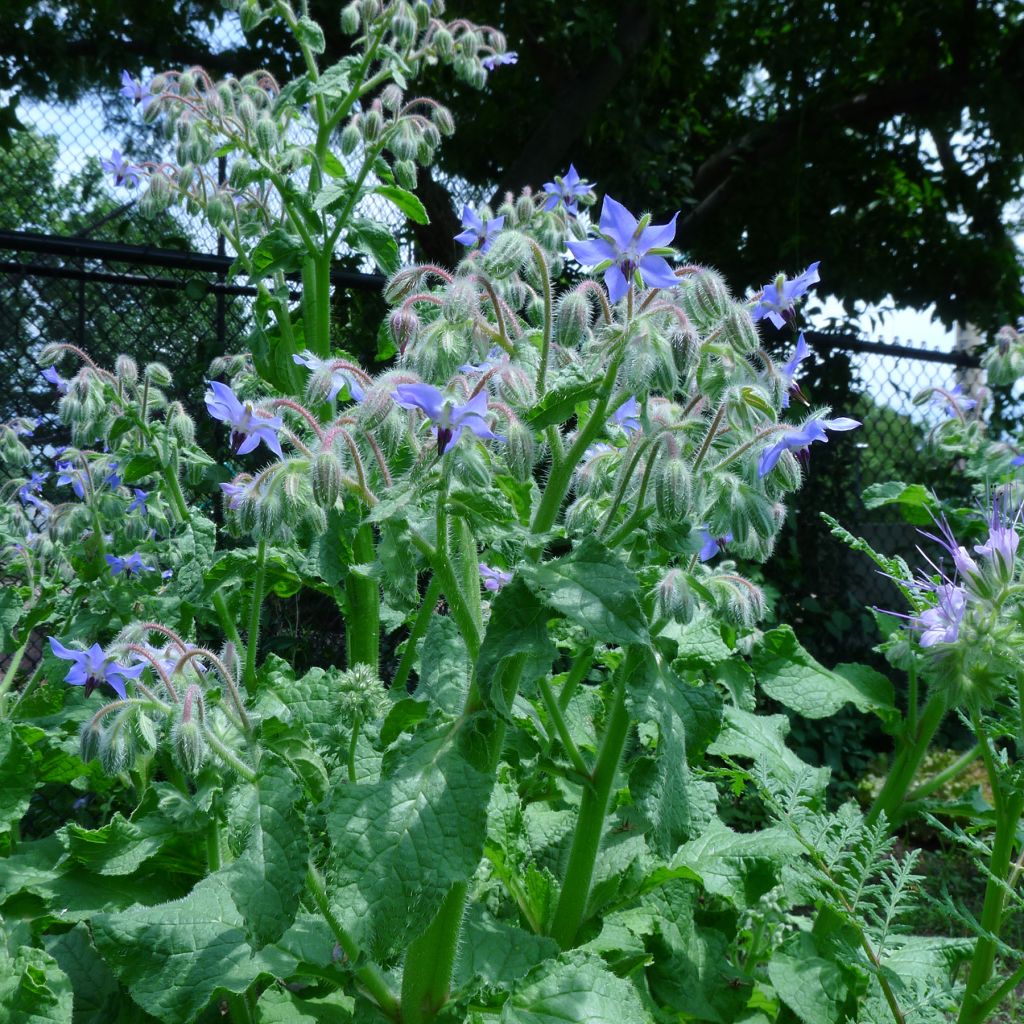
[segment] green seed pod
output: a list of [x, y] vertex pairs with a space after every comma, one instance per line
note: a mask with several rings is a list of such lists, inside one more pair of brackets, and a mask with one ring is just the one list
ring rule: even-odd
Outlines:
[[313, 498], [321, 508], [329, 510], [335, 506], [344, 489], [344, 470], [340, 459], [333, 451], [325, 450], [316, 454], [313, 461], [311, 474]]

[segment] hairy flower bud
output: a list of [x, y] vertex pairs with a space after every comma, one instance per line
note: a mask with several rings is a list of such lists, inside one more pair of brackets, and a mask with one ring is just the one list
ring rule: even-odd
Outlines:
[[168, 429], [177, 440], [184, 445], [191, 445], [195, 439], [195, 423], [191, 416], [186, 412], [184, 406], [179, 402], [174, 402], [169, 406], [166, 416], [166, 421]]
[[361, 119], [357, 114], [347, 123], [340, 136], [340, 149], [343, 156], [348, 156], [355, 152], [359, 147], [362, 139], [362, 135], [360, 123]]
[[484, 258], [484, 268], [487, 273], [498, 280], [503, 280], [522, 270], [529, 255], [529, 248], [527, 238], [518, 231], [504, 230], [496, 236]]
[[325, 450], [315, 454], [311, 469], [312, 490], [314, 499], [320, 507], [328, 510], [334, 507], [343, 493], [344, 483], [344, 471], [341, 461], [335, 451]]
[[99, 759], [106, 774], [113, 776], [127, 770], [134, 761], [135, 753], [130, 725], [124, 711], [117, 715], [114, 725], [102, 733], [99, 751]]
[[441, 135], [450, 136], [455, 132], [455, 122], [451, 112], [446, 106], [438, 105], [431, 109], [431, 118]]
[[372, 108], [365, 113], [361, 119], [360, 125], [363, 137], [367, 142], [371, 143], [376, 142], [379, 138], [383, 129], [384, 122], [383, 117], [379, 109]]
[[256, 121], [255, 132], [258, 145], [266, 152], [272, 151], [278, 143], [278, 128], [272, 117], [266, 115], [261, 117]]
[[703, 270], [686, 279], [680, 290], [681, 305], [691, 321], [700, 329], [706, 330], [716, 325], [733, 305], [726, 283], [718, 273], [712, 270]]
[[431, 14], [431, 9], [428, 0], [415, 0], [413, 7], [413, 11], [417, 26], [420, 30], [424, 29], [429, 25]]
[[347, 725], [357, 719], [361, 721], [372, 721], [379, 717], [390, 704], [385, 687], [374, 670], [367, 665], [360, 664], [341, 673], [338, 677], [335, 690], [338, 708]]
[[704, 582], [715, 599], [717, 611], [728, 621], [741, 628], [751, 628], [764, 616], [766, 609], [764, 595], [760, 588], [739, 574], [727, 571], [710, 575]]
[[187, 777], [194, 777], [201, 769], [206, 757], [206, 743], [201, 726], [195, 720], [187, 721], [180, 719], [172, 726], [171, 736], [173, 753], [178, 766]]
[[390, 83], [381, 91], [380, 98], [383, 108], [395, 114], [401, 107], [404, 99], [402, 90], [395, 83]]
[[654, 473], [654, 485], [655, 505], [659, 515], [669, 523], [677, 523], [686, 519], [690, 511], [692, 498], [692, 487], [691, 476], [688, 464], [680, 458], [661, 458], [656, 465]]
[[144, 372], [151, 384], [157, 387], [164, 388], [171, 386], [173, 382], [173, 378], [169, 370], [163, 363], [157, 362], [150, 362], [145, 368]]
[[532, 479], [535, 456], [535, 449], [533, 432], [517, 419], [509, 421], [505, 429], [506, 441], [504, 448], [504, 458], [512, 476], [520, 482], [525, 483]]
[[360, 14], [358, 0], [352, 2], [343, 7], [340, 16], [340, 27], [342, 32], [347, 35], [354, 35], [359, 31], [360, 23]]
[[446, 61], [450, 61], [454, 55], [455, 49], [454, 40], [449, 30], [442, 26], [433, 34], [432, 41], [435, 51], [440, 59]]
[[697, 602], [687, 576], [681, 569], [673, 568], [668, 571], [656, 585], [653, 594], [657, 616], [682, 624], [689, 622], [692, 618], [697, 606]]
[[393, 310], [388, 319], [389, 329], [393, 339], [400, 352], [404, 354], [409, 344], [415, 340], [421, 328], [421, 322], [414, 310], [410, 307], [400, 306]]
[[95, 717], [84, 725], [80, 734], [79, 755], [83, 762], [90, 762], [98, 757], [103, 744], [103, 729]]
[[178, 77], [178, 93], [182, 96], [186, 96], [194, 90], [196, 83], [196, 76], [190, 71], [185, 71]]
[[393, 17], [391, 25], [396, 43], [401, 47], [409, 47], [415, 42], [417, 30], [417, 22], [408, 5], [404, 4], [399, 9], [399, 13]]
[[129, 383], [134, 383], [138, 380], [139, 370], [137, 362], [131, 357], [125, 354], [117, 355], [115, 362], [115, 372], [118, 378]]
[[441, 315], [449, 323], [456, 325], [461, 324], [472, 318], [477, 308], [476, 292], [474, 286], [464, 279], [456, 279], [445, 291], [441, 307]]
[[397, 160], [393, 168], [396, 179], [401, 187], [409, 191], [415, 190], [417, 183], [417, 170], [416, 163], [411, 160]]
[[480, 45], [480, 41], [477, 35], [471, 30], [467, 29], [462, 33], [458, 39], [457, 44], [459, 52], [463, 57], [468, 59], [476, 57]]
[[379, 0], [360, 0], [359, 10], [364, 23], [372, 22], [380, 16], [381, 9]]
[[724, 338], [736, 353], [740, 355], [747, 355], [756, 351], [760, 346], [760, 339], [750, 314], [743, 306], [733, 303], [720, 324]]

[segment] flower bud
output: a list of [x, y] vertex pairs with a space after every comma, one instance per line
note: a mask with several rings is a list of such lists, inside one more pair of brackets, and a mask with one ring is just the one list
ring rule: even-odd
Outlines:
[[120, 354], [115, 361], [115, 372], [118, 378], [129, 383], [134, 383], [138, 380], [139, 372], [138, 365], [133, 358], [125, 354]]
[[691, 507], [692, 491], [690, 468], [684, 460], [677, 458], [660, 458], [655, 468], [654, 480], [655, 504], [658, 514], [669, 523], [678, 523], [687, 518]]
[[383, 117], [379, 109], [374, 107], [365, 113], [361, 120], [361, 128], [363, 137], [367, 142], [372, 143], [376, 141], [380, 136], [383, 129]]
[[448, 29], [444, 27], [439, 27], [433, 36], [432, 40], [436, 53], [441, 60], [450, 61], [454, 55], [455, 49], [453, 37]]
[[473, 285], [464, 279], [456, 279], [444, 292], [441, 308], [441, 315], [449, 324], [458, 325], [472, 318], [477, 308], [476, 294]]
[[334, 507], [342, 494], [344, 486], [344, 473], [342, 464], [337, 454], [329, 450], [325, 450], [316, 454], [313, 461], [311, 473], [313, 497], [320, 507], [328, 510]]
[[364, 23], [373, 22], [380, 14], [380, 5], [379, 0], [360, 0], [359, 11]]
[[182, 772], [188, 777], [194, 777], [201, 769], [206, 757], [206, 743], [201, 725], [194, 720], [186, 722], [179, 719], [172, 728], [172, 747], [175, 759]]
[[167, 426], [172, 435], [183, 445], [191, 445], [195, 439], [195, 424], [193, 419], [185, 410], [183, 405], [179, 402], [173, 402], [169, 408], [166, 417]]
[[125, 712], [120, 712], [115, 723], [110, 729], [103, 732], [99, 751], [99, 758], [105, 773], [112, 777], [128, 769], [133, 762], [135, 755], [130, 728], [124, 717]]
[[348, 156], [355, 152], [360, 146], [362, 138], [362, 134], [360, 128], [360, 118], [357, 114], [347, 123], [341, 134], [340, 141], [340, 148], [343, 156]]
[[63, 352], [62, 348], [58, 345], [54, 343], [46, 343], [39, 353], [36, 360], [39, 365], [44, 368], [52, 366], [56, 364], [60, 358]]
[[455, 124], [453, 116], [450, 110], [446, 107], [439, 105], [432, 108], [431, 117], [441, 135], [450, 136], [455, 132]]
[[178, 93], [182, 96], [186, 96], [194, 90], [196, 83], [196, 79], [194, 74], [190, 71], [185, 71], [179, 76], [178, 83]]
[[424, 29], [429, 25], [431, 14], [430, 3], [426, 0], [416, 0], [413, 7], [413, 12], [417, 25], [420, 30]]
[[719, 274], [712, 270], [703, 270], [689, 277], [680, 290], [681, 304], [691, 321], [701, 329], [705, 330], [717, 324], [732, 306], [732, 300], [725, 282]]
[[393, 339], [400, 352], [404, 354], [409, 344], [416, 339], [421, 327], [421, 322], [414, 310], [410, 307], [400, 306], [392, 311], [388, 319], [389, 329]]
[[417, 183], [417, 170], [416, 163], [411, 160], [397, 160], [393, 168], [396, 179], [401, 187], [409, 191], [415, 190]]
[[191, 164], [186, 164], [178, 168], [176, 175], [176, 182], [178, 189], [182, 192], [187, 192], [195, 178], [196, 172], [195, 166]]
[[359, 31], [360, 23], [360, 14], [358, 0], [354, 0], [342, 9], [340, 16], [340, 23], [341, 31], [347, 35], [354, 35]]
[[391, 25], [396, 43], [401, 47], [409, 47], [415, 42], [417, 30], [417, 23], [408, 5], [403, 4], [399, 10], [398, 14], [393, 17]]
[[386, 710], [390, 703], [383, 683], [372, 668], [364, 664], [360, 664], [341, 673], [338, 677], [335, 690], [338, 709], [347, 725], [357, 719], [361, 721], [374, 721]]
[[509, 421], [505, 429], [506, 443], [503, 448], [505, 462], [514, 478], [521, 483], [526, 483], [532, 479], [535, 456], [535, 449], [533, 432], [517, 419]]
[[480, 41], [475, 33], [470, 30], [466, 30], [460, 36], [457, 42], [458, 50], [461, 56], [467, 59], [475, 58], [480, 45]]
[[736, 573], [729, 572], [709, 576], [704, 582], [707, 588], [713, 595], [719, 612], [726, 620], [741, 628], [751, 628], [766, 614], [766, 606], [763, 592], [755, 584]]
[[95, 717], [85, 724], [80, 734], [79, 756], [83, 762], [88, 762], [98, 758], [103, 742], [103, 730]]
[[403, 92], [395, 83], [389, 83], [382, 91], [380, 95], [381, 103], [385, 110], [395, 113], [400, 109], [403, 103]]
[[567, 507], [564, 516], [564, 527], [569, 536], [580, 536], [595, 533], [600, 525], [601, 517], [600, 508], [593, 498], [585, 496], [579, 498]]
[[419, 133], [413, 121], [407, 117], [396, 122], [389, 136], [387, 146], [398, 160], [415, 160], [419, 144]]
[[163, 363], [157, 362], [151, 362], [145, 368], [145, 374], [150, 383], [157, 387], [164, 388], [169, 387], [173, 382], [173, 378], [169, 370]]
[[497, 235], [488, 251], [484, 256], [483, 264], [486, 272], [498, 280], [503, 280], [522, 270], [529, 255], [529, 249], [526, 237], [517, 231], [504, 230]]
[[206, 209], [207, 219], [212, 227], [217, 228], [223, 224], [228, 213], [229, 208], [219, 192], [213, 195], [207, 200]]
[[771, 475], [771, 482], [784, 492], [795, 492], [801, 487], [803, 479], [803, 471], [800, 463], [795, 454], [788, 450], [784, 450], [781, 454]]
[[689, 623], [698, 605], [686, 574], [676, 567], [668, 571], [657, 584], [653, 593], [656, 615], [660, 618], [665, 618], [681, 624]]
[[272, 151], [278, 143], [278, 132], [277, 125], [271, 117], [268, 115], [260, 117], [256, 123], [255, 132], [258, 145], [266, 152]]
[[724, 338], [736, 353], [740, 355], [747, 355], [756, 351], [760, 346], [760, 339], [750, 314], [743, 306], [734, 303], [726, 314], [721, 325]]

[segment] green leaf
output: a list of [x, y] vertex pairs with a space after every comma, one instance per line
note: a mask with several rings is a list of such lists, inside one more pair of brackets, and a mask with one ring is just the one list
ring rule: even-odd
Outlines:
[[286, 273], [295, 272], [301, 269], [304, 260], [308, 255], [300, 237], [291, 234], [280, 227], [275, 227], [264, 236], [252, 254], [251, 263], [257, 276], [267, 277], [279, 271]]
[[21, 946], [13, 957], [9, 956], [4, 947], [0, 945], [0, 1018], [8, 1024], [70, 1024], [72, 1017], [72, 991], [71, 984], [53, 956], [43, 950], [27, 946]]
[[575, 415], [577, 404], [592, 401], [600, 391], [601, 381], [591, 381], [557, 386], [548, 391], [526, 416], [526, 424], [533, 430], [564, 423]]
[[58, 936], [45, 936], [46, 950], [56, 961], [69, 980], [74, 994], [74, 1024], [115, 1024], [119, 1019], [119, 1011], [125, 1001], [116, 978], [93, 945], [87, 924], [80, 922], [73, 929]]
[[741, 909], [751, 907], [777, 883], [781, 869], [788, 862], [799, 858], [804, 853], [803, 848], [791, 832], [779, 825], [749, 833], [738, 833], [731, 830], [717, 818], [713, 818], [702, 835], [683, 846], [672, 860], [671, 865], [688, 867], [700, 876], [707, 891], [722, 896]]
[[548, 624], [551, 615], [518, 575], [500, 591], [492, 603], [491, 615], [477, 660], [476, 669], [477, 684], [485, 704], [496, 709], [503, 716], [510, 712], [500, 685], [501, 678], [498, 671], [502, 663], [513, 656], [525, 656], [520, 678], [524, 683], [529, 684], [548, 672], [557, 652], [549, 635]]
[[941, 512], [941, 507], [933, 494], [926, 488], [919, 484], [907, 485], [897, 480], [872, 485], [864, 489], [862, 499], [866, 508], [871, 509], [888, 506], [897, 506], [906, 522], [919, 526], [933, 524], [936, 516]]
[[846, 986], [842, 971], [836, 965], [820, 956], [813, 936], [806, 933], [798, 933], [789, 939], [774, 953], [768, 964], [768, 976], [778, 996], [804, 1024], [835, 1024], [839, 1021], [849, 1019], [842, 1011], [842, 1004], [846, 997]]
[[374, 190], [376, 194], [380, 195], [392, 203], [411, 220], [418, 224], [424, 225], [429, 224], [429, 218], [425, 207], [416, 195], [398, 186], [392, 185], [378, 185]]
[[397, 241], [391, 228], [365, 218], [353, 218], [346, 229], [346, 242], [354, 249], [370, 257], [382, 273], [389, 275], [394, 274], [401, 266], [401, 257]]
[[332, 846], [328, 875], [330, 896], [344, 922], [360, 943], [379, 953], [401, 948], [426, 927], [452, 885], [469, 879], [481, 860], [486, 828], [486, 814], [493, 778], [475, 769], [457, 747], [461, 730], [445, 727], [438, 732], [422, 731], [402, 750], [396, 773], [372, 784], [339, 783], [328, 797], [327, 831], [338, 839]]
[[521, 578], [537, 597], [588, 631], [593, 638], [603, 643], [645, 644], [649, 642], [647, 623], [639, 600], [640, 586], [634, 574], [619, 560], [618, 556], [593, 537], [586, 537], [570, 554], [538, 566], [524, 566], [520, 571]]
[[100, 913], [91, 920], [95, 945], [141, 1007], [167, 1024], [191, 1021], [218, 992], [242, 993], [260, 976], [287, 977], [297, 965], [294, 957], [273, 945], [255, 954], [245, 940], [245, 925], [220, 874], [202, 880], [185, 898], [151, 907], [136, 906], [119, 913]]
[[71, 822], [63, 831], [62, 839], [70, 857], [102, 875], [127, 875], [132, 873], [146, 861], [158, 854], [164, 844], [174, 833], [167, 824], [151, 817], [139, 823], [126, 819], [118, 811], [107, 825], [95, 830], [86, 829]]
[[302, 16], [298, 21], [295, 27], [295, 34], [300, 43], [308, 48], [315, 54], [321, 54], [327, 49], [324, 34], [320, 25], [308, 16]]
[[0, 835], [17, 824], [27, 811], [36, 780], [36, 773], [32, 751], [22, 738], [19, 731], [10, 722], [0, 721]]
[[511, 997], [502, 1009], [500, 1024], [649, 1024], [653, 1020], [643, 1007], [637, 990], [628, 982], [611, 973], [599, 956], [578, 951], [573, 951], [538, 965], [520, 985], [515, 986]]
[[733, 656], [733, 652], [722, 638], [720, 626], [711, 615], [702, 615], [685, 624], [670, 623], [661, 634], [675, 641], [678, 649], [673, 665], [677, 670], [688, 669], [710, 669]]
[[24, 602], [15, 588], [12, 586], [0, 592], [0, 651], [8, 654], [12, 652], [19, 646], [14, 637], [14, 631], [25, 609]]
[[127, 462], [122, 472], [122, 479], [125, 484], [133, 484], [158, 471], [161, 465], [160, 460], [156, 456], [143, 454], [133, 456]]
[[270, 987], [261, 995], [257, 1006], [259, 1024], [349, 1024], [352, 1020], [353, 998], [336, 991], [324, 997], [306, 998], [282, 988]]
[[356, 187], [355, 183], [349, 180], [343, 180], [328, 183], [319, 191], [313, 199], [312, 208], [318, 212], [335, 213], [342, 209], [349, 201]]
[[769, 774], [788, 785], [798, 776], [805, 776], [807, 788], [816, 793], [823, 791], [830, 773], [828, 768], [812, 768], [785, 745], [785, 739], [790, 729], [789, 719], [784, 715], [758, 715], [727, 705], [723, 712], [722, 730], [708, 748], [709, 753], [763, 762]]
[[419, 681], [414, 695], [417, 700], [426, 700], [431, 706], [453, 715], [457, 714], [464, 705], [473, 665], [454, 620], [447, 616], [433, 615], [420, 648], [419, 667]]
[[281, 937], [294, 921], [307, 870], [308, 846], [304, 821], [296, 807], [303, 796], [303, 790], [289, 767], [276, 755], [266, 752], [262, 755], [257, 781], [249, 787], [237, 812], [248, 834], [245, 850], [226, 870], [225, 877], [236, 907], [244, 920], [248, 941], [257, 950]]
[[455, 970], [454, 982], [457, 987], [464, 987], [477, 980], [488, 986], [508, 987], [523, 977], [537, 964], [558, 954], [558, 946], [552, 938], [537, 935], [495, 918], [478, 904], [473, 903], [464, 918], [460, 942], [460, 954]]
[[816, 719], [834, 715], [847, 703], [853, 703], [860, 711], [872, 711], [884, 720], [893, 720], [897, 718], [892, 685], [886, 677], [865, 666], [847, 665], [834, 672], [821, 665], [800, 645], [790, 625], [783, 625], [765, 633], [752, 653], [751, 663], [759, 684], [768, 695], [804, 717]]

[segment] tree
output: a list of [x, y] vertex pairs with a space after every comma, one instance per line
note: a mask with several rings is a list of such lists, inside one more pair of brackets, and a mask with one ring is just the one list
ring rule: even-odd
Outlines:
[[[794, 272], [821, 258], [825, 287], [847, 301], [878, 301], [891, 293], [899, 304], [923, 307], [935, 301], [942, 317], [995, 326], [1021, 311], [1021, 261], [1011, 238], [1019, 231], [1024, 169], [1024, 9], [1000, 0], [728, 0], [651, 0], [640, 6], [601, 0], [526, 0], [497, 6], [490, 0], [450, 0], [468, 17], [498, 22], [519, 54], [518, 66], [498, 68], [481, 94], [444, 79], [425, 88], [451, 105], [464, 128], [445, 146], [438, 180], [420, 182], [433, 223], [417, 235], [427, 257], [451, 260], [457, 220], [444, 181], [457, 177], [495, 196], [545, 182], [574, 162], [584, 175], [631, 207], [650, 204], [660, 216], [681, 209], [677, 242], [692, 258], [719, 266], [735, 287], [758, 285], [781, 267]], [[203, 30], [216, 23], [218, 7], [210, 0], [164, 5], [64, 4], [59, 17], [37, 0], [21, 0], [0, 10], [0, 35], [9, 51], [0, 87], [17, 86], [25, 96], [71, 97], [96, 84], [113, 94], [128, 41], [139, 65], [200, 60], [216, 72], [262, 65], [286, 75], [291, 65], [273, 19], [260, 26], [254, 45], [205, 59]], [[346, 52], [334, 2], [312, 0], [311, 13], [324, 23], [330, 59]]]

